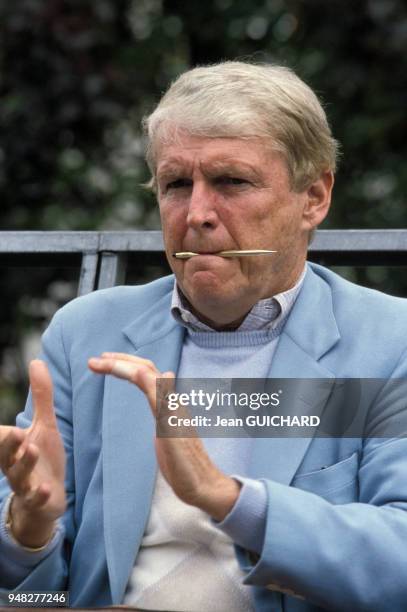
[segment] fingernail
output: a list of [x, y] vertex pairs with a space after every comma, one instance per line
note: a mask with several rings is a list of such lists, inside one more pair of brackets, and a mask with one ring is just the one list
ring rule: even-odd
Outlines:
[[99, 358], [95, 358], [94, 356], [94, 358], [90, 358], [88, 361], [89, 365], [97, 366], [102, 364], [103, 360]]

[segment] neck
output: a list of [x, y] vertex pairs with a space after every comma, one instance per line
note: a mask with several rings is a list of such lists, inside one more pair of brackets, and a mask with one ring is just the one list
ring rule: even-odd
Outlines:
[[241, 316], [239, 318], [232, 320], [228, 320], [227, 316], [225, 321], [214, 320], [209, 318], [197, 310], [191, 303], [186, 300], [191, 311], [199, 320], [217, 331], [232, 331], [237, 329], [241, 324], [248, 314], [250, 312], [251, 308]]

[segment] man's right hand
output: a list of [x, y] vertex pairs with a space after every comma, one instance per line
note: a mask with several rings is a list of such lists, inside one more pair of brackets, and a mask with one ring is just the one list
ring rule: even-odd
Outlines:
[[53, 404], [53, 392], [51, 376], [45, 363], [39, 360], [35, 360], [30, 363], [29, 372], [34, 411], [32, 424], [27, 430], [16, 427], [0, 426], [0, 467], [14, 493], [11, 506], [11, 514], [12, 534], [19, 543], [26, 547], [35, 548], [43, 546], [52, 535], [56, 519], [64, 513], [66, 506], [66, 499], [64, 483], [65, 471], [65, 454], [62, 440], [58, 429]]

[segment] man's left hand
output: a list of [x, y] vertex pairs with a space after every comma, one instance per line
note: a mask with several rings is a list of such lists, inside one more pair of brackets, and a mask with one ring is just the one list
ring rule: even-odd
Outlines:
[[[217, 521], [222, 521], [231, 510], [239, 495], [240, 485], [237, 481], [221, 472], [208, 456], [200, 437], [156, 437], [155, 442], [156, 453], [159, 466], [163, 475], [177, 496], [186, 503], [197, 507], [206, 512]], [[157, 397], [157, 379], [170, 379], [169, 384], [174, 386], [175, 375], [171, 372], [161, 373], [152, 361], [123, 353], [103, 353], [100, 358], [91, 358], [88, 363], [91, 370], [96, 373], [113, 375], [137, 385], [147, 396], [153, 415], [157, 419], [157, 402], [165, 400]]]

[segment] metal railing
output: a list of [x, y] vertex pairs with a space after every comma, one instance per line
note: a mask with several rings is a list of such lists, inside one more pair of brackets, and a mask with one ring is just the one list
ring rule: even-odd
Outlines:
[[[78, 289], [78, 296], [96, 290], [124, 283], [128, 258], [136, 256], [140, 261], [159, 263], [165, 260], [162, 235], [161, 231], [108, 231], [92, 232], [70, 231], [2, 231], [0, 235], [0, 265], [21, 266], [77, 266], [80, 270]], [[318, 230], [309, 249], [309, 260], [327, 265], [387, 265], [398, 266], [407, 265], [407, 230]]]

